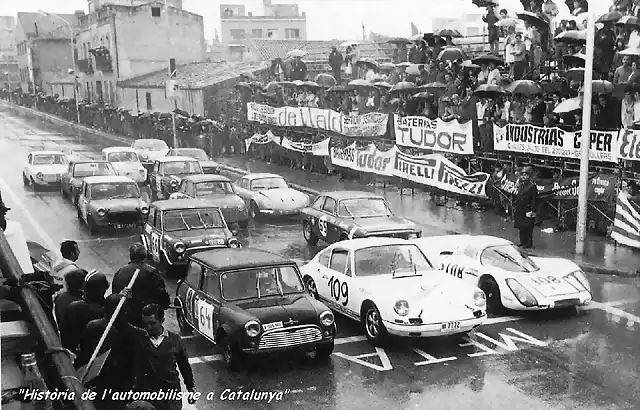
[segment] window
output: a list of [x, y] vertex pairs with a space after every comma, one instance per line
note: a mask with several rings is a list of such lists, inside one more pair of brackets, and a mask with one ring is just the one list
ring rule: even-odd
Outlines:
[[325, 267], [329, 267], [330, 252], [323, 252], [318, 258], [318, 263], [323, 266]]
[[421, 274], [425, 271], [431, 271], [433, 267], [416, 245], [384, 245], [382, 246], [376, 246], [360, 249], [355, 252], [355, 276], [398, 275], [402, 274], [409, 275]]
[[194, 289], [199, 290], [200, 288], [200, 282], [201, 276], [203, 269], [201, 265], [197, 263], [192, 261], [189, 266], [189, 268], [185, 280], [185, 282], [194, 288]]
[[300, 30], [298, 29], [285, 29], [285, 38], [288, 39], [295, 39], [300, 38]]
[[262, 38], [263, 34], [263, 30], [261, 29], [252, 29], [252, 38]]
[[210, 269], [206, 269], [204, 279], [204, 284], [203, 289], [205, 293], [216, 301], [220, 301], [221, 297], [221, 290], [220, 286], [219, 275], [215, 272]]
[[155, 218], [153, 222], [152, 220], [153, 225], [159, 230], [161, 230], [161, 211], [157, 210], [155, 212]]
[[334, 212], [336, 202], [335, 199], [327, 197], [326, 201], [322, 209], [324, 211], [333, 214]]
[[270, 38], [276, 38], [277, 36], [277, 29], [268, 29], [267, 32], [267, 37]]
[[146, 92], [146, 106], [147, 110], [152, 110], [151, 94], [148, 92]]
[[323, 208], [326, 198], [325, 196], [319, 196], [314, 202], [311, 207], [314, 209], [319, 210], [320, 210]]
[[329, 268], [332, 270], [343, 273], [345, 273], [348, 262], [348, 251], [344, 250], [339, 250], [335, 249], [331, 256], [330, 264]]
[[527, 273], [539, 271], [539, 268], [532, 259], [520, 248], [512, 244], [507, 245], [489, 246], [480, 254], [480, 263], [484, 266], [488, 266], [495, 267], [508, 272]]
[[245, 30], [243, 29], [232, 29], [231, 28], [230, 33], [231, 38], [236, 40], [245, 38]]
[[161, 11], [160, 7], [152, 7], [151, 9], [151, 13], [152, 17], [160, 17], [161, 15]]

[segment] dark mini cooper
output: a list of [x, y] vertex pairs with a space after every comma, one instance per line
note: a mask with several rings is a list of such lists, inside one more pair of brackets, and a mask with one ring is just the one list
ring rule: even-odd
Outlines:
[[244, 248], [197, 252], [191, 256], [188, 271], [184, 280], [179, 282], [175, 301], [178, 323], [182, 331], [188, 332], [194, 330], [220, 347], [222, 351], [222, 361], [228, 368], [236, 369], [247, 355], [266, 354], [289, 351], [312, 352], [317, 359], [328, 358], [333, 351], [336, 328], [332, 312], [322, 303], [314, 299], [306, 290], [295, 262], [262, 250]]
[[151, 204], [148, 218], [141, 234], [141, 239], [153, 261], [161, 266], [161, 269], [168, 273], [187, 266], [189, 254], [196, 251], [219, 248], [237, 248], [241, 245], [228, 228], [221, 210], [202, 200], [191, 199], [173, 200], [157, 201]]
[[69, 198], [75, 206], [78, 200], [83, 181], [85, 178], [93, 176], [110, 176], [117, 175], [116, 172], [111, 163], [104, 161], [73, 161], [68, 164], [68, 169], [61, 177], [61, 191], [63, 198]]
[[166, 199], [177, 190], [183, 177], [190, 175], [200, 175], [204, 173], [199, 162], [193, 158], [173, 156], [174, 157], [163, 157], [155, 161], [153, 167], [152, 172], [149, 176], [149, 182], [151, 193], [151, 201]]
[[420, 238], [422, 232], [416, 223], [410, 220], [394, 215], [383, 197], [366, 192], [352, 191], [322, 192], [311, 205], [301, 211], [303, 234], [306, 241], [312, 246], [317, 244], [319, 239], [329, 243], [350, 239], [369, 237], [388, 237], [408, 239]]

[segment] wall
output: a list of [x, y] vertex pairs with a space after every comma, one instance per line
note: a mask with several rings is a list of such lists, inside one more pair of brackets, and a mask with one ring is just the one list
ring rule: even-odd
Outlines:
[[0, 63], [7, 63], [16, 62], [17, 53], [13, 33], [15, 29], [15, 20], [13, 16], [0, 16]]
[[48, 88], [47, 93], [52, 95], [59, 94], [60, 98], [69, 99], [74, 98], [74, 92], [72, 84], [65, 84], [55, 83], [50, 85], [49, 90]]
[[35, 77], [36, 85], [41, 88], [43, 92], [48, 93], [50, 89], [50, 82], [68, 75], [68, 70], [73, 68], [72, 49], [71, 51], [70, 40], [62, 39], [35, 39], [32, 41], [33, 53], [33, 65], [37, 68]]
[[[117, 75], [116, 77], [117, 65], [115, 59], [116, 56], [112, 54], [112, 71], [85, 73], [79, 73], [79, 90], [80, 98], [88, 101], [95, 102], [99, 100], [98, 85], [99, 81], [102, 92], [102, 99], [105, 103], [112, 104], [116, 104], [116, 90]], [[94, 48], [100, 46], [104, 46], [112, 52], [115, 48], [115, 37], [112, 30], [111, 17], [99, 24], [93, 24], [88, 29], [81, 32], [76, 36], [76, 46], [78, 50], [78, 58], [83, 59], [90, 59], [95, 71], [95, 60], [91, 53], [85, 50], [84, 44], [89, 44], [88, 48]]]
[[237, 44], [242, 43], [242, 39], [234, 39], [231, 34], [231, 30], [245, 29], [245, 38], [252, 38], [252, 30], [258, 29], [262, 29], [262, 38], [268, 38], [267, 31], [275, 28], [276, 35], [272, 38], [282, 39], [286, 39], [285, 28], [298, 29], [300, 33], [299, 39], [307, 40], [307, 30], [306, 17], [275, 18], [273, 17], [242, 17], [240, 18], [227, 18], [221, 20], [221, 40], [225, 43]]
[[[170, 112], [174, 110], [174, 101], [166, 98], [164, 88], [125, 88], [117, 87], [118, 106], [133, 112]], [[178, 108], [191, 114], [204, 115], [203, 93], [202, 90], [184, 90], [179, 90], [179, 97], [177, 101]], [[150, 93], [151, 103], [151, 109], [148, 109], [146, 103], [146, 93]]]

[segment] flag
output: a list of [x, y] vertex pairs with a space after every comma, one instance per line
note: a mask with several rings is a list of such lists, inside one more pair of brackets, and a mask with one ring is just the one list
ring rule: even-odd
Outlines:
[[411, 24], [411, 36], [417, 35], [420, 34], [420, 31], [417, 27], [412, 21]]
[[621, 244], [631, 247], [640, 248], [640, 206], [632, 201], [626, 192], [620, 192], [617, 200], [613, 228], [611, 235], [612, 239]]

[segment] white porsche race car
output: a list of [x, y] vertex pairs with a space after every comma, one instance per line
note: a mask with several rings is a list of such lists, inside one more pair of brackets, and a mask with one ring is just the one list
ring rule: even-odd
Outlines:
[[31, 186], [35, 189], [42, 186], [61, 185], [61, 175], [66, 172], [69, 160], [66, 154], [61, 151], [36, 151], [28, 153], [27, 163], [24, 165], [22, 175], [24, 186]]
[[410, 337], [429, 337], [469, 332], [487, 319], [485, 294], [475, 286], [463, 283], [441, 270], [436, 269], [415, 244], [403, 239], [377, 237], [348, 240], [335, 243], [321, 251], [308, 263], [300, 268], [308, 291], [336, 312], [363, 323], [367, 339], [374, 345], [382, 343], [389, 334]]
[[439, 267], [455, 277], [477, 286], [484, 291], [487, 297], [487, 307], [489, 311], [499, 312], [505, 308], [515, 310], [540, 310], [580, 306], [588, 304], [592, 299], [589, 282], [579, 266], [567, 259], [529, 256], [522, 249], [506, 239], [490, 236], [452, 235], [448, 236], [428, 237], [413, 240], [432, 261], [437, 262]]

